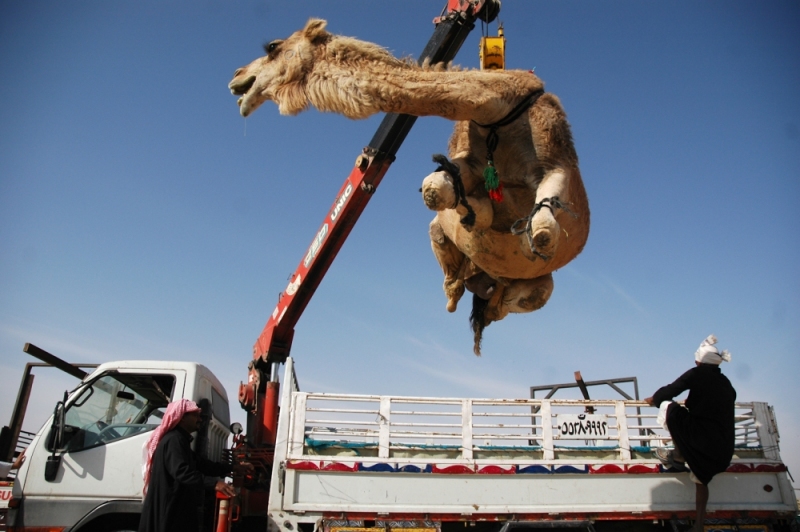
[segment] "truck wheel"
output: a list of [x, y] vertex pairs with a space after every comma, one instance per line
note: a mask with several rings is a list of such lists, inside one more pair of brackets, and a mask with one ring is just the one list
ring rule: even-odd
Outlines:
[[82, 527], [75, 532], [137, 532], [140, 518], [139, 514], [113, 514], [101, 516]]
[[267, 517], [243, 516], [238, 522], [234, 523], [233, 528], [233, 532], [263, 532], [267, 530]]

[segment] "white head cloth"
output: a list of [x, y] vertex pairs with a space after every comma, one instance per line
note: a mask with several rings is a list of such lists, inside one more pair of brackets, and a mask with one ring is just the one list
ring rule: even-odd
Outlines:
[[723, 361], [729, 362], [731, 359], [730, 351], [724, 350], [720, 352], [715, 345], [717, 342], [717, 338], [712, 334], [707, 337], [700, 345], [695, 354], [695, 360], [700, 363], [719, 365]]
[[169, 403], [161, 423], [150, 435], [145, 441], [142, 448], [143, 455], [142, 456], [143, 496], [147, 495], [153, 458], [159, 443], [165, 434], [175, 428], [180, 422], [186, 413], [201, 411], [201, 408], [193, 401], [186, 399], [181, 399], [176, 401]]

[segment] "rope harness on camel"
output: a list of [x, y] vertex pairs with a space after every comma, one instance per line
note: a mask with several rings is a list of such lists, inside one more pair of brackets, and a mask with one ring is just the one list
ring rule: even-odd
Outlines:
[[455, 194], [455, 201], [452, 207], [454, 210], [460, 204], [466, 208], [467, 214], [460, 219], [460, 223], [467, 228], [475, 225], [476, 215], [474, 211], [467, 201], [465, 190], [461, 177], [459, 167], [454, 163], [448, 160], [447, 157], [441, 154], [436, 154], [432, 156], [433, 161], [439, 165], [435, 172], [444, 171], [449, 173], [453, 180], [453, 186]]
[[485, 186], [489, 196], [493, 200], [499, 202], [503, 202], [503, 186], [500, 182], [500, 177], [494, 164], [493, 154], [497, 147], [499, 140], [499, 136], [497, 132], [499, 128], [510, 124], [520, 117], [527, 110], [544, 94], [544, 90], [541, 89], [530, 94], [509, 112], [503, 119], [491, 124], [481, 124], [472, 120], [473, 123], [482, 128], [490, 129], [486, 138], [487, 154], [487, 166], [484, 170], [484, 174]]
[[[533, 105], [544, 93], [543, 89], [531, 93], [508, 113], [503, 119], [491, 124], [481, 124], [473, 121], [478, 127], [490, 129], [486, 139], [487, 151], [487, 167], [484, 171], [485, 186], [489, 196], [493, 200], [499, 202], [503, 201], [503, 186], [499, 179], [499, 175], [494, 165], [493, 154], [497, 147], [499, 140], [497, 130], [501, 127], [511, 124]], [[452, 177], [455, 196], [455, 201], [451, 208], [455, 209], [459, 204], [465, 207], [468, 213], [459, 220], [464, 227], [469, 228], [475, 224], [476, 214], [468, 202], [459, 167], [450, 161], [443, 154], [434, 154], [432, 160], [440, 166], [434, 171], [445, 171]]]
[[[526, 236], [532, 253], [546, 261], [552, 258], [540, 252], [536, 249], [531, 230], [532, 228], [532, 221], [534, 217], [542, 208], [546, 207], [554, 214], [553, 208], [559, 208], [570, 214], [574, 219], [578, 216], [568, 208], [569, 203], [562, 203], [557, 195], [549, 198], [545, 198], [535, 204], [531, 212], [527, 217], [519, 219], [511, 226], [511, 233], [515, 235], [520, 235], [524, 233]], [[520, 226], [524, 223], [524, 227]]]

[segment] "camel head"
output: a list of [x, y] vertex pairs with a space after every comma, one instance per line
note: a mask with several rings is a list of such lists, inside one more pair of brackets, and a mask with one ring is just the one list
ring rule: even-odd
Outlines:
[[310, 19], [302, 30], [297, 31], [285, 40], [274, 40], [264, 46], [266, 55], [237, 70], [228, 86], [233, 95], [240, 96], [238, 103], [241, 115], [245, 118], [266, 101], [274, 101], [279, 107], [280, 114], [294, 115], [306, 109], [309, 105], [306, 89], [307, 77], [313, 68], [316, 56], [316, 50], [331, 39], [332, 35], [325, 30], [327, 21], [319, 19]]

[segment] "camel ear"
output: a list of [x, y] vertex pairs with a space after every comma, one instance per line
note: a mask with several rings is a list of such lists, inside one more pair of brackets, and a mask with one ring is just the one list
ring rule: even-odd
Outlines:
[[311, 42], [315, 42], [323, 39], [329, 36], [329, 33], [325, 29], [327, 21], [320, 19], [310, 19], [307, 23], [303, 31], [306, 38]]

